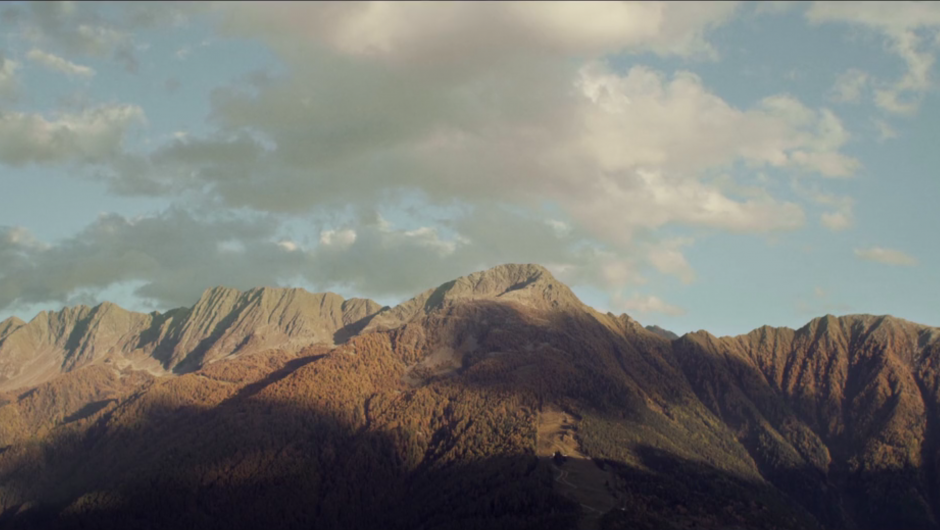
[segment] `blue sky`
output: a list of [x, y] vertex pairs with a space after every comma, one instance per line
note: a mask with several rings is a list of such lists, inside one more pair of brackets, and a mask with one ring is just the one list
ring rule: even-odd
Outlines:
[[937, 228], [940, 224], [937, 136], [940, 119], [935, 60], [940, 44], [940, 7], [933, 3], [498, 3], [400, 4], [12, 3], [0, 6], [0, 318], [107, 299], [144, 312], [192, 304], [204, 288], [290, 285], [395, 303], [446, 280], [504, 262], [541, 262], [588, 304], [681, 332], [705, 328], [718, 335], [743, 333], [764, 324], [796, 327], [822, 314], [890, 314], [929, 325], [940, 325]]

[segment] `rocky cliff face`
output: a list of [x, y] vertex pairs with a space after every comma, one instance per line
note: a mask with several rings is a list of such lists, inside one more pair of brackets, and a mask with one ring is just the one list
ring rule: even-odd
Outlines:
[[148, 314], [130, 312], [108, 302], [94, 307], [81, 306], [41, 313], [28, 323], [12, 318], [0, 323], [0, 391], [35, 386], [63, 372], [106, 361], [121, 367], [130, 366], [156, 374], [191, 371], [207, 363], [223, 358], [273, 347], [297, 348], [311, 344], [333, 344], [336, 339], [344, 340], [356, 326], [362, 327], [381, 308], [374, 301], [361, 299], [346, 300], [333, 293], [310, 293], [302, 289], [260, 288], [242, 292], [231, 288], [217, 287], [205, 291], [193, 307]]

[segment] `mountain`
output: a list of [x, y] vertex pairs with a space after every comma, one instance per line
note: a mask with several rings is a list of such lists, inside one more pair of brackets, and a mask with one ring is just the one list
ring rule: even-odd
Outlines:
[[662, 328], [658, 326], [654, 325], [648, 325], [645, 329], [671, 341], [679, 338], [679, 336], [673, 332]]
[[547, 270], [536, 265], [504, 265], [443, 284], [393, 308], [295, 290], [208, 290], [194, 307], [149, 315], [125, 312], [113, 305], [70, 309], [0, 326], [0, 359], [19, 383], [40, 359], [53, 358], [57, 371], [0, 398], [0, 527], [21, 528], [534, 528], [871, 528], [940, 528], [940, 442], [936, 425], [940, 394], [940, 330], [885, 316], [856, 315], [818, 318], [798, 330], [764, 327], [742, 336], [717, 338], [703, 331], [672, 339], [625, 316], [598, 312], [585, 305]]
[[782, 489], [808, 505], [817, 504], [815, 510], [830, 526], [849, 528], [936, 528], [939, 514], [937, 474], [938, 466], [937, 414], [940, 398], [937, 375], [940, 331], [887, 316], [856, 315], [838, 318], [827, 314], [798, 330], [765, 327], [740, 337], [716, 339], [704, 332], [684, 336], [674, 345], [687, 378], [704, 404], [737, 434], [739, 441], [747, 448], [764, 476], [780, 483]]
[[27, 324], [14, 317], [0, 323], [0, 392], [38, 385], [60, 374], [85, 366], [106, 362], [159, 374], [188, 372], [220, 359], [270, 348], [316, 343], [331, 345], [357, 331], [382, 308], [374, 301], [361, 299], [346, 300], [333, 293], [312, 294], [302, 289], [262, 288], [241, 292], [232, 288], [218, 287], [205, 291], [193, 307], [148, 314], [131, 312], [107, 302], [94, 307], [80, 306], [41, 313]]

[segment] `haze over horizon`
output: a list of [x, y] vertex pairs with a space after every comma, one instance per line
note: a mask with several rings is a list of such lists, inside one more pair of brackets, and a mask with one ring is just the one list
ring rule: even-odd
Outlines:
[[940, 30], [939, 3], [450, 3], [265, 4], [8, 2], [0, 7], [0, 176], [0, 318], [107, 300], [141, 312], [190, 305], [209, 287], [295, 286], [394, 305], [433, 285], [503, 263], [537, 263], [547, 267], [588, 305], [678, 332], [705, 329], [716, 335], [736, 335], [764, 325], [797, 327], [822, 314], [889, 314], [926, 325], [939, 326], [940, 252], [931, 229], [938, 226], [940, 107], [935, 89]]

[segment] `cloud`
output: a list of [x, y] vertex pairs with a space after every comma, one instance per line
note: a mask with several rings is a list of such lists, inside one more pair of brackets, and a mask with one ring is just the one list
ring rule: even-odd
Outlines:
[[555, 2], [534, 8], [525, 2], [412, 4], [408, 3], [374, 2], [293, 5], [289, 4], [228, 6], [227, 30], [238, 35], [262, 36], [284, 46], [299, 37], [348, 56], [374, 58], [398, 63], [442, 65], [454, 61], [473, 64], [498, 52], [519, 55], [595, 56], [618, 51], [649, 51], [664, 55], [711, 56], [715, 52], [704, 36], [707, 32], [730, 19], [737, 7], [734, 3], [708, 4], [657, 2], [588, 2]]
[[96, 72], [92, 68], [76, 64], [55, 55], [33, 48], [27, 54], [27, 58], [42, 65], [47, 68], [70, 76], [85, 77], [93, 77]]
[[277, 245], [287, 251], [292, 252], [298, 251], [300, 247], [295, 242], [288, 240], [282, 240], [277, 243]]
[[127, 32], [117, 29], [117, 24], [104, 18], [99, 11], [98, 6], [75, 2], [33, 2], [23, 7], [19, 17], [19, 28], [26, 39], [38, 45], [47, 45], [59, 50], [66, 50], [72, 53], [102, 57], [114, 52], [115, 48], [128, 40], [130, 36]]
[[865, 249], [855, 249], [854, 254], [859, 259], [891, 265], [904, 266], [914, 266], [919, 263], [915, 258], [901, 251], [877, 247], [872, 247]]
[[831, 98], [835, 101], [841, 103], [857, 103], [861, 101], [863, 92], [869, 81], [869, 76], [866, 72], [856, 69], [849, 69], [838, 76], [834, 85], [831, 91]]
[[665, 227], [701, 227], [738, 233], [760, 233], [798, 229], [807, 222], [803, 204], [772, 195], [769, 176], [759, 182], [750, 175], [774, 172], [829, 177], [851, 177], [861, 165], [842, 151], [851, 138], [834, 111], [810, 107], [787, 94], [775, 94], [746, 107], [731, 105], [689, 71], [662, 72], [639, 64], [623, 70], [602, 59], [608, 54], [649, 52], [698, 59], [714, 57], [717, 52], [707, 41], [709, 31], [735, 15], [734, 4], [568, 3], [537, 9], [526, 3], [373, 4], [299, 4], [223, 5], [218, 7], [227, 36], [257, 38], [277, 51], [288, 75], [256, 73], [211, 93], [210, 132], [159, 141], [150, 153], [118, 153], [99, 174], [114, 192], [127, 195], [156, 195], [201, 200], [214, 206], [302, 219], [315, 213], [364, 212], [401, 207], [403, 195], [419, 196], [419, 208], [443, 208], [458, 212], [389, 231], [361, 218], [320, 226], [314, 238], [319, 273], [304, 276], [319, 285], [330, 280], [376, 295], [409, 294], [434, 282], [506, 261], [541, 262], [563, 269], [567, 281], [598, 286], [610, 291], [645, 282], [648, 273], [669, 275], [689, 284], [696, 274], [682, 250], [692, 242], [658, 235]]
[[347, 248], [355, 242], [356, 238], [356, 232], [352, 229], [345, 229], [341, 230], [325, 230], [320, 233], [320, 244], [329, 247]]
[[637, 294], [630, 298], [624, 299], [619, 296], [615, 296], [612, 300], [612, 307], [616, 310], [644, 314], [663, 314], [671, 316], [680, 316], [686, 314], [684, 309], [667, 303], [655, 296], [651, 295], [639, 295]]
[[[379, 216], [364, 216], [356, 222], [327, 229], [319, 233], [320, 245], [312, 251], [313, 265], [305, 277], [312, 283], [323, 286], [337, 285], [348, 290], [376, 297], [407, 296], [462, 275], [504, 263], [536, 262], [548, 265], [558, 272], [559, 279], [572, 285], [590, 285], [607, 291], [640, 281], [639, 269], [650, 262], [583, 244], [583, 235], [572, 231], [560, 232], [538, 216], [493, 205], [479, 205], [462, 214], [443, 221], [438, 227], [426, 225], [400, 227]], [[635, 254], [640, 257], [642, 250], [636, 249]]]
[[695, 273], [691, 266], [679, 249], [683, 246], [691, 245], [694, 242], [690, 239], [673, 239], [664, 241], [656, 245], [649, 251], [648, 256], [649, 261], [659, 272], [672, 275], [678, 277], [683, 283], [688, 284], [693, 282], [695, 278]]
[[162, 26], [182, 26], [193, 16], [212, 9], [212, 4], [205, 2], [167, 2], [148, 5], [62, 1], [4, 5], [0, 13], [3, 20], [17, 36], [36, 47], [52, 51], [44, 53], [72, 56], [110, 57], [130, 72], [136, 72], [139, 65], [135, 52], [140, 47], [134, 43], [134, 31]]
[[107, 213], [74, 236], [52, 245], [39, 243], [23, 228], [0, 228], [0, 308], [48, 302], [67, 303], [77, 294], [129, 282], [139, 283], [136, 294], [164, 308], [191, 304], [203, 289], [219, 284], [242, 288], [274, 284], [278, 278], [303, 270], [308, 263], [303, 254], [291, 252], [274, 241], [278, 224], [265, 219], [199, 218], [180, 210], [171, 210], [155, 216], [129, 218]]
[[888, 140], [897, 138], [898, 134], [896, 130], [883, 120], [873, 120], [873, 124], [874, 124], [878, 131], [878, 141], [883, 142]]
[[[931, 53], [919, 51], [920, 39], [913, 31], [905, 31], [895, 37], [891, 47], [907, 64], [908, 70], [903, 77], [892, 85], [875, 91], [876, 104], [883, 109], [893, 113], [910, 115], [917, 111], [923, 95], [932, 85], [930, 73], [935, 59]], [[913, 99], [909, 98], [912, 93]]]
[[0, 99], [12, 99], [19, 93], [19, 80], [15, 72], [21, 67], [19, 63], [10, 59], [6, 58], [2, 51], [0, 51]]
[[[209, 131], [156, 140], [152, 152], [129, 152], [121, 145], [130, 127], [145, 118], [137, 107], [111, 106], [67, 115], [3, 114], [0, 118], [0, 161], [13, 165], [75, 161], [99, 164], [95, 174], [119, 194], [176, 197], [200, 206], [199, 215], [176, 210], [138, 220], [109, 215], [67, 241], [23, 254], [29, 264], [4, 276], [7, 304], [69, 299], [78, 292], [122, 282], [138, 282], [137, 294], [162, 305], [189, 303], [200, 290], [219, 282], [251, 287], [297, 277], [315, 286], [371, 296], [405, 296], [460, 275], [508, 261], [550, 264], [563, 281], [614, 292], [646, 282], [651, 273], [693, 282], [696, 273], [682, 251], [694, 241], [663, 234], [673, 227], [756, 233], [798, 229], [806, 223], [805, 202], [772, 195], [773, 178], [785, 174], [849, 178], [861, 165], [842, 151], [851, 139], [836, 113], [779, 93], [742, 107], [727, 102], [691, 71], [661, 71], [638, 64], [623, 69], [605, 56], [650, 53], [699, 61], [718, 57], [708, 33], [736, 15], [735, 4], [655, 3], [560, 3], [543, 6], [511, 3], [424, 3], [226, 4], [210, 8], [222, 17], [225, 36], [258, 39], [277, 53], [286, 74], [255, 73], [212, 92]], [[73, 53], [120, 56], [133, 68], [132, 28], [186, 22], [159, 9], [131, 14], [129, 5], [107, 17], [81, 4], [40, 9], [24, 19], [36, 45], [59, 53], [68, 42], [80, 43]], [[652, 296], [623, 300], [640, 309], [674, 314], [680, 310]], [[225, 210], [264, 220], [259, 230], [221, 214]], [[184, 259], [166, 246], [178, 231], [181, 247], [202, 256]], [[54, 278], [46, 283], [26, 278], [27, 270]], [[401, 220], [406, 204], [420, 211], [413, 219]], [[70, 270], [56, 264], [70, 261], [89, 265]], [[157, 253], [164, 249], [179, 262], [170, 262]], [[310, 232], [289, 232], [299, 222]]]
[[816, 111], [787, 96], [768, 98], [752, 109], [736, 109], [707, 90], [697, 76], [681, 71], [671, 79], [645, 67], [635, 67], [621, 75], [599, 62], [577, 71], [546, 72], [533, 96], [525, 78], [517, 85], [486, 79], [481, 86], [440, 87], [430, 91], [417, 80], [391, 75], [383, 69], [356, 72], [356, 79], [293, 76], [287, 80], [264, 80], [253, 95], [234, 88], [215, 92], [213, 117], [225, 134], [165, 144], [149, 158], [151, 181], [114, 176], [125, 194], [138, 192], [127, 184], [135, 181], [147, 190], [212, 189], [230, 206], [297, 213], [332, 204], [375, 203], [389, 190], [418, 189], [434, 201], [506, 200], [525, 204], [537, 197], [557, 203], [578, 223], [589, 226], [597, 238], [628, 241], [637, 228], [657, 228], [667, 224], [701, 225], [745, 232], [798, 228], [804, 221], [798, 204], [777, 201], [767, 193], [740, 202], [701, 180], [711, 171], [734, 166], [786, 168], [837, 177], [852, 175], [860, 164], [839, 151], [849, 138], [837, 117], [828, 110]]
[[20, 166], [32, 163], [59, 163], [71, 161], [99, 163], [119, 155], [122, 151], [122, 144], [125, 133], [134, 123], [142, 123], [145, 119], [142, 108], [134, 105], [108, 105], [84, 110], [78, 113], [60, 113], [48, 118], [40, 114], [0, 111], [0, 162], [13, 166]]
[[820, 221], [826, 228], [834, 232], [846, 230], [854, 225], [854, 201], [851, 197], [835, 195], [822, 192], [817, 185], [806, 187], [798, 180], [794, 180], [792, 186], [794, 191], [799, 195], [806, 198], [816, 204], [831, 208], [831, 210], [820, 214]]
[[[344, 224], [311, 222], [313, 241], [302, 233], [292, 233], [277, 216], [254, 214], [248, 217], [209, 209], [198, 214], [176, 207], [161, 213], [135, 217], [105, 214], [71, 237], [50, 244], [38, 241], [24, 227], [0, 228], [0, 310], [52, 303], [74, 303], [79, 297], [133, 283], [135, 295], [150, 306], [162, 309], [191, 304], [203, 289], [221, 284], [243, 289], [263, 285], [302, 284], [316, 290], [333, 290], [349, 295], [403, 299], [461, 275], [508, 262], [537, 262], [551, 265], [562, 281], [577, 286], [592, 286], [609, 292], [645, 281], [638, 272], [644, 267], [661, 267], [670, 263], [643, 258], [644, 247], [636, 249], [634, 258], [584, 245], [578, 234], [559, 234], [541, 219], [490, 205], [442, 224], [446, 229], [430, 226], [398, 226], [377, 215], [354, 219]], [[676, 241], [662, 246], [668, 251], [686, 242]], [[682, 256], [669, 257], [681, 265]]]
[[[892, 82], [877, 81], [875, 91], [875, 103], [883, 110], [897, 114], [913, 114], [918, 108], [923, 96], [933, 85], [931, 71], [936, 58], [929, 48], [929, 39], [940, 39], [940, 5], [932, 2], [866, 2], [850, 5], [838, 2], [815, 2], [806, 12], [807, 19], [813, 23], [845, 23], [863, 27], [880, 34], [886, 38], [887, 48], [905, 63], [907, 70], [901, 78]], [[927, 33], [926, 40], [921, 33]]]
[[835, 232], [844, 230], [849, 228], [855, 223], [850, 213], [846, 212], [838, 211], [836, 212], [829, 212], [821, 214], [821, 223], [830, 230]]

